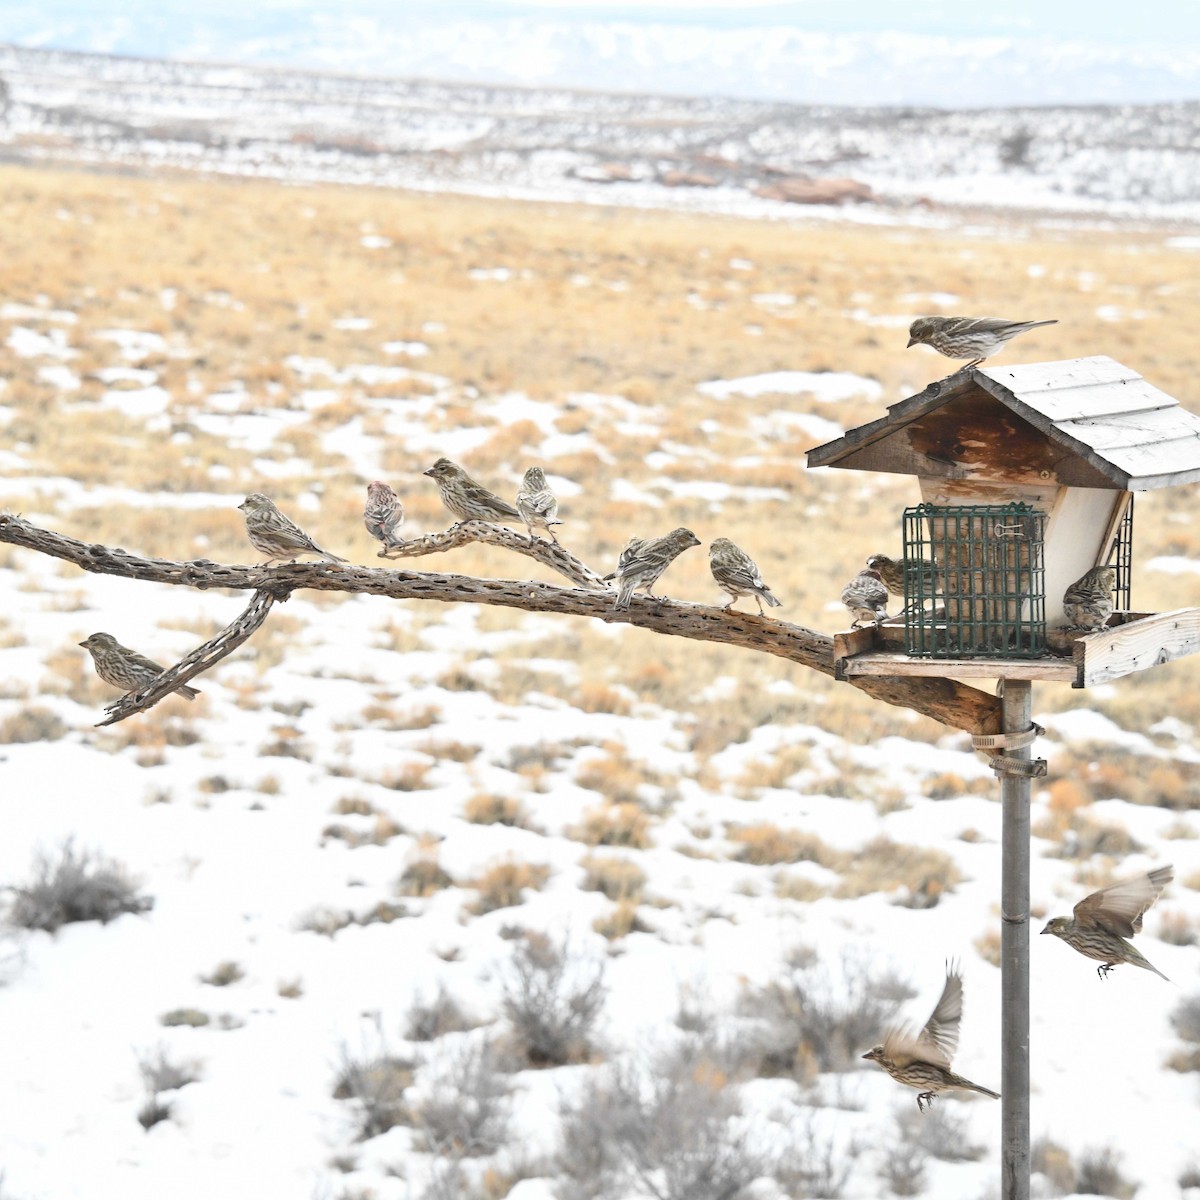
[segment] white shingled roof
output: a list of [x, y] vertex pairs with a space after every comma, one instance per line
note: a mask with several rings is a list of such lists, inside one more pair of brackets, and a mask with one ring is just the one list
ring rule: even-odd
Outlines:
[[840, 461], [884, 440], [913, 421], [938, 409], [977, 386], [1051, 439], [1084, 460], [1117, 488], [1134, 491], [1200, 481], [1200, 417], [1181, 407], [1177, 400], [1150, 384], [1135, 371], [1104, 355], [1062, 361], [1021, 365], [966, 368], [889, 408], [885, 417], [847, 432], [843, 437], [808, 452], [809, 466], [839, 465]]

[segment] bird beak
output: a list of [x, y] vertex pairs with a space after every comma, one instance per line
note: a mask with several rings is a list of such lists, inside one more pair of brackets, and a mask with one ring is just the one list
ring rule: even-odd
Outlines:
[[426, 476], [433, 476], [434, 473], [432, 468], [430, 468], [421, 473]]
[[862, 1059], [872, 1059], [873, 1055], [872, 1052], [869, 1051], [861, 1056]]
[[1045, 926], [1040, 932], [1041, 936], [1049, 932], [1049, 925]]
[[88, 641], [86, 640], [77, 644], [78, 646], [86, 648], [88, 645]]
[[917, 343], [917, 339], [912, 337], [909, 338], [906, 348], [910, 348]]

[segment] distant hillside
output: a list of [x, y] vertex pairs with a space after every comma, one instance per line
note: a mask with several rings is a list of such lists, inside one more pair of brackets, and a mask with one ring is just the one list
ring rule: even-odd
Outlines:
[[1110, 107], [999, 108], [950, 111], [932, 108], [839, 107], [418, 81], [240, 66], [219, 66], [26, 49], [0, 46], [0, 77], [9, 85], [10, 103], [0, 126], [0, 152], [14, 161], [72, 161], [147, 170], [178, 169], [220, 174], [778, 216], [796, 211], [796, 205], [843, 204], [869, 220], [894, 220], [897, 213], [934, 220], [938, 211], [994, 209], [1191, 221], [1200, 220], [1200, 146], [1194, 138], [1200, 103]]

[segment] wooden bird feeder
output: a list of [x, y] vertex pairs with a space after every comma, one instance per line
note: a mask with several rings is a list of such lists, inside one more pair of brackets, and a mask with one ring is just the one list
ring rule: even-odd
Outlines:
[[[913, 675], [1057, 680], [1084, 688], [1200, 651], [1200, 607], [1159, 614], [1130, 611], [1133, 492], [1200, 481], [1200, 419], [1123, 364], [1103, 355], [1073, 360], [1013, 366], [965, 368], [889, 408], [886, 415], [808, 453], [808, 465], [917, 475], [923, 503], [904, 514], [905, 555], [934, 563], [930, 595], [907, 595], [904, 619], [841, 634], [835, 639], [835, 668], [840, 678], [856, 675]], [[1067, 587], [1093, 566], [1108, 563], [1116, 566], [1115, 610], [1105, 629], [1086, 634], [1065, 630], [1062, 597]]]
[[[915, 564], [906, 571], [904, 617], [834, 636], [835, 673], [842, 679], [857, 675], [997, 678], [1002, 733], [972, 736], [974, 747], [992, 754], [1002, 802], [1001, 942], [1002, 1005], [1001, 1200], [1030, 1200], [1029, 1013], [1030, 780], [1047, 770], [1030, 748], [1041, 730], [1032, 722], [1032, 679], [1060, 680], [1082, 688], [1200, 651], [1200, 607], [1155, 615], [1129, 611], [1133, 492], [1200, 481], [1200, 418], [1112, 358], [1098, 357], [1017, 366], [965, 368], [888, 409], [887, 415], [809, 452], [808, 464], [917, 475], [924, 503], [905, 512], [903, 545]], [[1117, 568], [1114, 611], [1104, 630], [1083, 634], [1064, 630], [1063, 593], [1092, 566], [1111, 563]]]

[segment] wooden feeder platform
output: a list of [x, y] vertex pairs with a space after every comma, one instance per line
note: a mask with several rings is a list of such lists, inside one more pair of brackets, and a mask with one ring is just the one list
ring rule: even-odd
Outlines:
[[1046, 680], [1068, 683], [1075, 688], [1086, 688], [1200, 652], [1200, 608], [1186, 608], [1163, 613], [1115, 612], [1104, 629], [1091, 633], [1063, 629], [1047, 631], [1048, 653], [1037, 658], [969, 657], [958, 658], [909, 656], [904, 649], [904, 621], [893, 617], [879, 627], [871, 626], [834, 634], [834, 666], [837, 679], [867, 676], [898, 676]]

